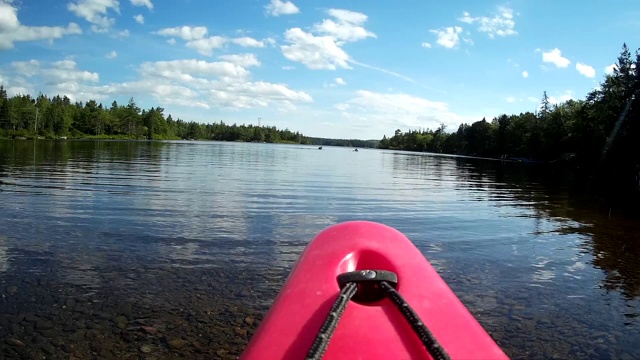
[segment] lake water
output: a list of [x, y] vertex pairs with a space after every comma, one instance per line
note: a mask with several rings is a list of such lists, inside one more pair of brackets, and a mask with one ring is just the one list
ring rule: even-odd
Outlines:
[[603, 210], [572, 196], [561, 184], [562, 171], [543, 176], [535, 167], [496, 161], [379, 150], [324, 147], [321, 151], [312, 146], [207, 142], [56, 141], [17, 141], [0, 141], [0, 356], [11, 358], [46, 356], [53, 359], [115, 358], [119, 359], [206, 358], [236, 358], [250, 339], [301, 251], [316, 232], [341, 221], [361, 219], [382, 222], [404, 232], [433, 264], [444, 279], [511, 358], [640, 358], [640, 223]]

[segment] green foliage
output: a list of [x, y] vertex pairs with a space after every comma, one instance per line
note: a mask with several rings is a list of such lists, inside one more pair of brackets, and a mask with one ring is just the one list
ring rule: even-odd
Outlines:
[[341, 139], [323, 138], [309, 137], [309, 144], [313, 145], [326, 146], [340, 146], [360, 148], [373, 148], [377, 147], [380, 141], [376, 140], [370, 140], [348, 139]]
[[310, 139], [298, 132], [293, 132], [288, 129], [280, 130], [275, 127], [229, 124], [222, 123], [204, 124], [193, 122], [187, 122], [180, 119], [174, 120], [170, 114], [165, 119], [164, 108], [140, 109], [132, 97], [126, 105], [120, 105], [114, 100], [108, 108], [91, 99], [85, 103], [77, 102], [72, 104], [69, 98], [57, 96], [49, 98], [41, 93], [35, 100], [28, 95], [17, 95], [9, 99], [4, 87], [0, 84], [0, 138], [34, 138], [38, 137], [51, 138], [65, 137], [70, 138], [115, 139], [144, 139], [173, 140], [182, 139], [282, 143], [311, 144]]
[[456, 133], [447, 133], [429, 130], [402, 132], [399, 128], [391, 138], [383, 137], [378, 148], [456, 154], [553, 163], [571, 159], [573, 165], [579, 169], [585, 181], [598, 188], [621, 193], [638, 192], [640, 185], [635, 177], [640, 175], [640, 48], [632, 59], [628, 46], [624, 43], [613, 74], [605, 76], [599, 87], [588, 94], [585, 100], [572, 100], [552, 106], [545, 90], [537, 115], [529, 112], [510, 116], [503, 114], [488, 122], [484, 119], [471, 124], [461, 124]]

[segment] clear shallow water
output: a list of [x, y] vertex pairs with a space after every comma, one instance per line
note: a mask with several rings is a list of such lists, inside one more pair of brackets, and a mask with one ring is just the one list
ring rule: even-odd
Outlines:
[[[138, 355], [233, 358], [242, 350], [304, 246], [317, 232], [334, 223], [357, 219], [376, 220], [401, 230], [415, 243], [499, 344], [513, 358], [593, 357], [604, 358], [638, 358], [640, 338], [640, 261], [640, 224], [573, 199], [563, 187], [552, 186], [530, 167], [484, 160], [376, 150], [324, 147], [322, 151], [310, 146], [208, 142], [43, 141], [0, 141], [0, 285], [4, 291], [0, 335], [11, 340], [0, 346], [7, 356], [47, 354], [67, 359], [69, 355], [134, 358]], [[52, 329], [38, 330], [38, 321], [47, 321]], [[154, 327], [158, 333], [148, 334], [141, 326]], [[89, 332], [98, 328], [101, 338]], [[185, 342], [173, 347], [175, 338]]]

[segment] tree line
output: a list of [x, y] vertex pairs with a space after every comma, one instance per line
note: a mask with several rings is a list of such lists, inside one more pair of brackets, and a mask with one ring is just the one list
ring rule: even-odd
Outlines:
[[146, 139], [185, 139], [231, 141], [310, 144], [309, 138], [298, 132], [293, 132], [288, 129], [278, 129], [274, 126], [230, 125], [222, 122], [207, 124], [173, 118], [170, 114], [165, 117], [163, 108], [140, 109], [132, 97], [126, 105], [120, 105], [114, 100], [109, 108], [93, 100], [82, 102], [73, 102], [66, 96], [57, 95], [51, 98], [41, 93], [35, 99], [29, 95], [19, 94], [9, 98], [4, 86], [0, 84], [0, 137], [11, 138], [33, 138], [37, 137], [48, 138], [84, 138], [88, 137], [101, 138]]
[[621, 191], [626, 194], [640, 190], [640, 49], [636, 50], [634, 60], [625, 42], [612, 73], [605, 75], [598, 88], [591, 90], [583, 100], [571, 100], [557, 104], [551, 104], [545, 90], [538, 111], [509, 115], [503, 114], [488, 121], [484, 118], [471, 124], [462, 123], [455, 132], [446, 132], [443, 124], [437, 129], [403, 131], [398, 129], [391, 138], [383, 137], [378, 148], [478, 156], [529, 162], [559, 163], [571, 163], [591, 184]]
[[311, 145], [332, 146], [339, 146], [361, 148], [375, 148], [378, 146], [379, 140], [371, 140], [349, 139], [342, 139], [324, 138], [310, 137], [309, 140]]
[[109, 108], [94, 100], [84, 102], [73, 102], [66, 96], [57, 95], [52, 98], [40, 93], [35, 99], [29, 95], [19, 94], [9, 98], [4, 86], [0, 84], [0, 137], [11, 138], [88, 138], [153, 139], [160, 140], [183, 139], [275, 143], [289, 143], [313, 145], [326, 145], [356, 147], [376, 147], [379, 140], [336, 139], [309, 137], [297, 132], [279, 129], [273, 126], [263, 126], [226, 124], [222, 121], [207, 124], [173, 118], [170, 113], [166, 118], [162, 107], [153, 107], [149, 109], [140, 109], [132, 97], [126, 105], [120, 105], [114, 100]]

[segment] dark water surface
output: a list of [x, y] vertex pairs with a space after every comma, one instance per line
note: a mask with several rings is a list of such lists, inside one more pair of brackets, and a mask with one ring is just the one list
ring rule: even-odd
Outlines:
[[235, 358], [243, 350], [304, 246], [320, 230], [338, 222], [357, 219], [380, 221], [403, 232], [417, 245], [490, 334], [512, 358], [640, 358], [640, 224], [573, 199], [563, 187], [545, 185], [532, 167], [482, 160], [362, 149], [357, 153], [344, 148], [285, 145], [204, 142], [34, 141], [0, 141], [0, 358], [94, 359]]

